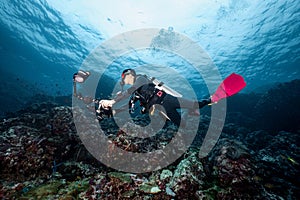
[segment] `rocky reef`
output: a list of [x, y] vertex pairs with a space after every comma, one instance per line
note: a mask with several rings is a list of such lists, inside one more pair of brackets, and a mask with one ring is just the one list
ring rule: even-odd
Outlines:
[[240, 94], [236, 95], [231, 98], [228, 98], [228, 116], [227, 114], [228, 121], [250, 128], [266, 130], [271, 131], [279, 131], [283, 130], [290, 131], [296, 131], [300, 129], [299, 118], [300, 120], [300, 106], [299, 102], [300, 96], [300, 80], [298, 79], [290, 82], [280, 83], [270, 88], [269, 90], [257, 93], [245, 94]]
[[[251, 114], [242, 112], [245, 108], [241, 108], [239, 114], [229, 106], [229, 118], [224, 127], [221, 136], [212, 151], [205, 157], [200, 159], [198, 155], [205, 131], [209, 123], [209, 116], [202, 115], [198, 132], [190, 148], [176, 161], [164, 168], [151, 172], [136, 174], [120, 172], [106, 166], [93, 157], [85, 148], [76, 132], [73, 120], [71, 107], [50, 102], [33, 104], [27, 108], [11, 114], [0, 121], [0, 162], [0, 199], [7, 199], [128, 199], [287, 199], [299, 199], [300, 193], [300, 183], [298, 178], [300, 169], [300, 131], [296, 125], [285, 129], [283, 125], [278, 126], [273, 129], [255, 126], [256, 118]], [[171, 139], [176, 130], [171, 124], [152, 137], [143, 139], [131, 138], [126, 135], [126, 131], [113, 127], [113, 120], [107, 119], [101, 123], [112, 143], [125, 150], [135, 152], [145, 152], [164, 147]], [[286, 106], [283, 102], [279, 104], [281, 95], [277, 97], [278, 101], [268, 99], [269, 93], [256, 95], [255, 98], [262, 97], [264, 99], [247, 102], [254, 104], [258, 108], [266, 102], [276, 104], [278, 110], [282, 109], [279, 105]], [[131, 122], [124, 127], [138, 134], [145, 129]], [[244, 124], [232, 117], [235, 116], [247, 120]], [[265, 115], [271, 116], [273, 111], [266, 108]], [[299, 96], [292, 94], [290, 98], [290, 103]], [[283, 84], [277, 88], [276, 93], [280, 91], [280, 88], [286, 89]]]

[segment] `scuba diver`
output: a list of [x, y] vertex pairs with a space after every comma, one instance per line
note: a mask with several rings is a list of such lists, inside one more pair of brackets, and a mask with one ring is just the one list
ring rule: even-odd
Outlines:
[[[122, 91], [118, 92], [116, 98], [109, 100], [88, 100], [88, 102], [93, 102], [99, 104], [97, 111], [98, 115], [101, 114], [99, 119], [103, 119], [103, 115], [111, 117], [117, 112], [123, 111], [129, 108], [130, 115], [135, 112], [136, 102], [139, 102], [139, 106], [141, 106], [141, 113], [144, 114], [153, 113], [156, 105], [160, 105], [158, 108], [163, 116], [168, 120], [179, 126], [181, 122], [181, 116], [176, 109], [188, 109], [188, 114], [193, 115], [200, 115], [199, 110], [205, 106], [215, 103], [222, 99], [237, 93], [246, 86], [243, 77], [237, 74], [233, 73], [224, 80], [219, 86], [214, 94], [210, 98], [199, 101], [194, 101], [183, 98], [180, 94], [165, 85], [154, 78], [149, 78], [145, 75], [136, 74], [135, 69], [126, 69], [122, 72], [120, 85], [122, 86]], [[74, 95], [84, 101], [86, 100], [76, 93], [76, 82], [82, 83], [89, 76], [89, 72], [78, 71], [80, 72], [74, 74], [73, 78], [74, 88]], [[128, 105], [126, 105], [121, 108], [112, 110], [113, 104], [130, 97]], [[124, 85], [131, 85], [131, 87], [124, 91], [123, 90]], [[165, 108], [161, 111], [160, 107]]]
[[122, 72], [121, 79], [121, 86], [127, 85], [131, 85], [131, 87], [125, 91], [118, 94], [116, 98], [111, 100], [101, 100], [100, 103], [102, 107], [107, 108], [112, 107], [116, 103], [130, 96], [129, 105], [129, 112], [134, 114], [135, 108], [135, 103], [138, 102], [141, 107], [141, 114], [153, 113], [153, 112], [157, 105], [161, 105], [164, 109], [164, 111], [160, 110], [160, 114], [178, 126], [179, 126], [181, 121], [181, 117], [177, 110], [177, 109], [184, 108], [189, 110], [188, 114], [195, 115], [200, 115], [198, 108], [199, 109], [211, 103], [211, 99], [205, 99], [201, 101], [193, 101], [180, 97], [180, 95], [166, 86], [164, 86], [162, 82], [155, 82], [156, 79], [152, 78], [149, 78], [145, 75], [137, 75], [134, 69], [126, 69]]

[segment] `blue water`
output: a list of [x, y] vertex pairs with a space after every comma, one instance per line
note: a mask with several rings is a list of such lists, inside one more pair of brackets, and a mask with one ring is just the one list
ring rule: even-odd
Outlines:
[[[206, 51], [213, 61], [223, 78], [233, 72], [243, 75], [248, 85], [244, 91], [249, 92], [254, 90], [258, 87], [278, 82], [284, 82], [300, 78], [299, 68], [300, 64], [300, 5], [298, 0], [265, 1], [251, 0], [197, 1], [187, 1], [175, 4], [171, 1], [145, 3], [132, 1], [113, 1], [109, 4], [105, 1], [28, 0], [24, 1], [10, 0], [0, 0], [0, 55], [1, 77], [5, 84], [1, 86], [2, 105], [1, 109], [10, 110], [6, 103], [22, 104], [29, 97], [35, 93], [43, 93], [51, 95], [68, 95], [72, 93], [72, 75], [77, 70], [92, 51], [105, 41], [121, 33], [137, 29], [148, 28], [168, 29], [170, 26], [173, 31], [184, 35], [194, 41]], [[119, 78], [118, 72], [133, 65], [153, 64], [174, 66], [179, 73], [185, 74], [192, 87], [200, 87], [202, 83], [198, 76], [192, 76], [192, 71], [187, 71], [186, 64], [171, 56], [159, 62], [154, 57], [140, 56], [137, 60], [129, 56], [115, 61], [114, 74], [107, 73], [114, 81]], [[164, 82], [169, 82], [174, 87], [180, 88], [175, 81], [162, 70], [156, 69], [157, 73]], [[202, 93], [197, 90], [199, 96], [205, 94], [206, 90], [199, 89]]]

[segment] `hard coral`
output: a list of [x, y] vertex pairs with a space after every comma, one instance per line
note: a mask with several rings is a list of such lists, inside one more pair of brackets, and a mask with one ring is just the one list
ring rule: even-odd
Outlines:
[[211, 173], [215, 178], [219, 186], [225, 189], [220, 192], [217, 193], [218, 198], [222, 198], [226, 199], [230, 197], [231, 198], [241, 198], [248, 199], [257, 195], [262, 194], [257, 184], [253, 178], [255, 175], [255, 171], [256, 167], [253, 163], [253, 161], [250, 156], [246, 147], [242, 143], [232, 140], [225, 139], [221, 139], [217, 145], [211, 153], [209, 159], [212, 165], [213, 165]]

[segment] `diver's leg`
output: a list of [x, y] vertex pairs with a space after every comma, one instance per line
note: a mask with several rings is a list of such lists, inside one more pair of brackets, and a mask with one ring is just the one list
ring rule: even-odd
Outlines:
[[180, 104], [177, 98], [168, 94], [164, 97], [164, 98], [163, 102], [161, 104], [164, 108], [167, 115], [170, 120], [179, 127], [180, 126], [181, 118], [180, 114], [178, 113], [176, 109], [180, 108]]
[[179, 127], [181, 122], [181, 117], [180, 115], [175, 108], [169, 107], [168, 106], [166, 107], [164, 106], [166, 113], [169, 119], [175, 124]]
[[178, 98], [178, 100], [180, 104], [180, 108], [183, 108], [188, 109], [188, 114], [198, 116], [200, 115], [199, 109], [200, 109], [205, 106], [209, 104], [210, 102], [211, 104], [211, 100], [209, 99], [204, 99], [200, 101], [193, 101], [188, 99], [182, 98]]
[[211, 104], [211, 100], [209, 99], [204, 99], [200, 101], [193, 101], [188, 99], [182, 98], [178, 98], [179, 104], [180, 102], [180, 106], [181, 108], [192, 109], [190, 110], [195, 109], [200, 109], [205, 106], [209, 104], [210, 102]]
[[[179, 126], [180, 125], [181, 117], [179, 113], [178, 113], [176, 109], [179, 109], [184, 108], [189, 110], [189, 114], [196, 115], [200, 115], [199, 111], [197, 110], [207, 105], [212, 101], [206, 99], [201, 101], [193, 101], [188, 99], [182, 98], [178, 98], [167, 94], [164, 98], [163, 102], [161, 104], [165, 109], [169, 118], [170, 118], [172, 122], [173, 122]], [[182, 125], [184, 125], [184, 123], [182, 120]]]

